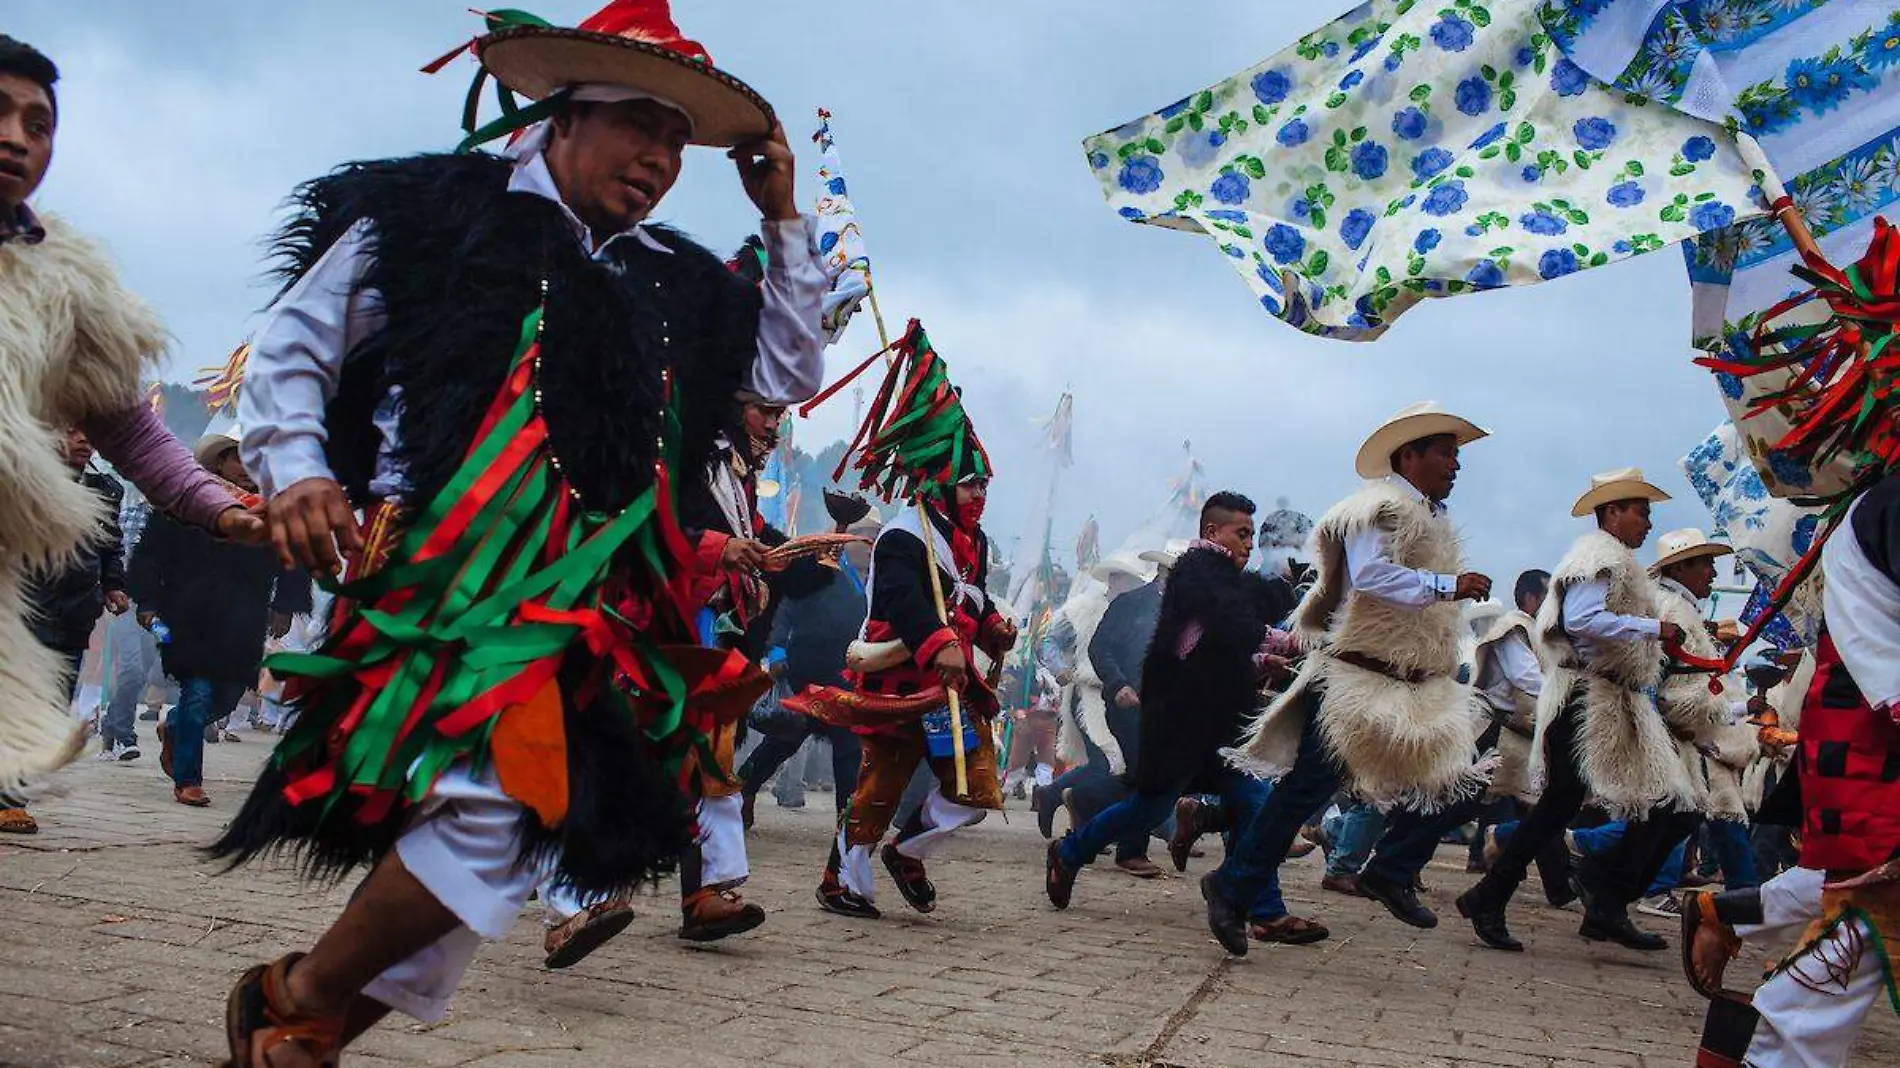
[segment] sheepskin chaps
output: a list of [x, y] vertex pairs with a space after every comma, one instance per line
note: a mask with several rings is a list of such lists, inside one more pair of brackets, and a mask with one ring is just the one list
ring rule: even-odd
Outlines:
[[[1395, 563], [1451, 575], [1463, 570], [1460, 541], [1449, 521], [1387, 481], [1374, 481], [1331, 509], [1315, 527], [1310, 551], [1319, 575], [1294, 614], [1296, 632], [1309, 653], [1294, 683], [1257, 720], [1247, 743], [1227, 755], [1233, 765], [1261, 778], [1277, 779], [1289, 771], [1296, 755], [1309, 688], [1321, 693], [1319, 730], [1324, 743], [1346, 771], [1351, 789], [1370, 803], [1385, 808], [1404, 805], [1431, 812], [1484, 788], [1492, 761], [1474, 761], [1475, 744], [1484, 724], [1470, 687], [1455, 680], [1460, 661], [1461, 610], [1457, 602], [1440, 602], [1419, 610], [1407, 610], [1350, 589], [1344, 544], [1360, 531], [1379, 530]], [[1349, 652], [1379, 659], [1402, 673], [1423, 672], [1425, 681], [1412, 683], [1341, 661], [1336, 654]]]
[[60, 454], [65, 427], [88, 417], [124, 410], [140, 402], [140, 379], [156, 368], [166, 342], [152, 309], [122, 287], [106, 252], [53, 216], [44, 216], [46, 239], [35, 246], [16, 241], [0, 245], [0, 652], [0, 790], [13, 791], [72, 760], [85, 738], [70, 715], [64, 659], [37, 642], [28, 626], [25, 581], [31, 571], [63, 567], [91, 539], [103, 536], [104, 505], [74, 477]]
[[1658, 618], [1657, 587], [1628, 547], [1602, 531], [1591, 531], [1576, 542], [1553, 574], [1550, 594], [1538, 615], [1535, 632], [1547, 679], [1537, 707], [1537, 728], [1530, 755], [1533, 782], [1544, 783], [1545, 733], [1571, 699], [1573, 688], [1583, 688], [1583, 710], [1578, 736], [1579, 771], [1600, 805], [1615, 819], [1638, 819], [1657, 805], [1693, 808], [1696, 797], [1668, 726], [1649, 695], [1661, 682], [1663, 657], [1659, 639], [1595, 643], [1596, 659], [1587, 666], [1562, 626], [1564, 600], [1572, 588], [1598, 580], [1607, 580], [1606, 608], [1613, 613]]
[[[1535, 730], [1537, 698], [1509, 683], [1514, 707], [1508, 715], [1492, 711], [1492, 715], [1503, 720], [1497, 748], [1497, 767], [1487, 791], [1487, 797], [1493, 799], [1511, 797], [1527, 804], [1534, 804], [1540, 793], [1530, 777], [1531, 737]], [[1512, 611], [1499, 618], [1479, 641], [1475, 661], [1474, 683], [1485, 676], [1499, 645], [1514, 635], [1519, 635], [1534, 652], [1535, 644], [1531, 638], [1535, 620], [1523, 611]]]

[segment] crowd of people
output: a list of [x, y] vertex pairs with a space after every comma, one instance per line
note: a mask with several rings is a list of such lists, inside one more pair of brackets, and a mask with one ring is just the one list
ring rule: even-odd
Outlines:
[[[1461, 836], [1474, 882], [1455, 903], [1480, 945], [1522, 953], [1509, 912], [1533, 864], [1550, 907], [1581, 903], [1580, 937], [1649, 953], [1670, 945], [1630, 913], [1678, 917], [1687, 979], [1711, 1000], [1702, 1064], [1840, 1064], [1888, 978], [1900, 849], [1900, 479], [1889, 475], [1859, 500], [1825, 555], [1827, 630], [1812, 651], [1723, 672], [1740, 627], [1706, 618], [1725, 544], [1692, 529], [1650, 538], [1659, 490], [1634, 467], [1591, 477], [1571, 512], [1582, 530], [1567, 555], [1503, 588], [1469, 565], [1446, 506], [1480, 426], [1431, 402], [1410, 406], [1370, 432], [1352, 464], [1363, 485], [1315, 520], [1226, 490], [1207, 497], [1193, 538], [1111, 555], [1077, 577], [1049, 633], [1020, 650], [1017, 622], [991, 589], [992, 546], [981, 524], [993, 468], [942, 362], [915, 321], [892, 346], [888, 380], [848, 459], [891, 511], [851, 492], [826, 492], [832, 531], [793, 539], [760, 517], [760, 476], [788, 409], [821, 393], [827, 272], [772, 108], [675, 27], [663, 4], [617, 1], [573, 31], [497, 11], [470, 50], [512, 103], [468, 148], [509, 136], [506, 150], [355, 162], [303, 186], [277, 239], [283, 287], [252, 338], [235, 431], [183, 446], [138, 396], [162, 353], [162, 330], [91, 242], [27, 205], [53, 154], [57, 68], [31, 46], [0, 36], [0, 361], [5, 479], [0, 562], [0, 832], [32, 832], [31, 795], [78, 746], [69, 709], [87, 648], [105, 615], [113, 655], [96, 752], [114, 764], [141, 759], [135, 715], [149, 683], [176, 687], [156, 740], [177, 803], [205, 807], [204, 749], [248, 692], [280, 684], [282, 741], [209, 853], [236, 863], [287, 850], [314, 876], [368, 873], [316, 944], [248, 970], [228, 997], [231, 1065], [322, 1066], [391, 1012], [440, 1019], [482, 941], [501, 937], [538, 894], [547, 968], [570, 968], [631, 924], [634, 888], [677, 872], [682, 940], [735, 938], [770, 920], [743, 892], [757, 793], [812, 738], [829, 744], [838, 824], [812, 865], [817, 907], [854, 920], [879, 918], [878, 866], [909, 909], [936, 909], [933, 857], [1021, 789], [1043, 830], [1046, 898], [1068, 910], [1099, 856], [1134, 878], [1158, 878], [1153, 842], [1184, 872], [1216, 834], [1222, 859], [1199, 879], [1209, 930], [1227, 952], [1329, 939], [1325, 924], [1289, 910], [1280, 883], [1287, 858], [1324, 850], [1323, 890], [1368, 898], [1421, 930], [1440, 924], [1418, 893], [1437, 848]], [[754, 251], [731, 262], [647, 218], [681, 177], [683, 149], [726, 148], [760, 219]], [[1779, 941], [1783, 962], [1753, 998], [1722, 985], [1743, 940]], [[93, 467], [95, 447], [138, 494]], [[337, 596], [319, 612], [312, 579]]]

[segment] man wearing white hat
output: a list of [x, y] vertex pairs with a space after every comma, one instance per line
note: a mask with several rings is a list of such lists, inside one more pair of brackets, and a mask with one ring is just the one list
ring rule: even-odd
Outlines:
[[[1741, 774], [1762, 751], [1756, 726], [1745, 721], [1747, 700], [1702, 670], [1673, 663], [1665, 668], [1657, 704], [1675, 737], [1698, 813], [1709, 821], [1710, 838], [1720, 851], [1724, 883], [1731, 890], [1760, 884], [1747, 833], [1747, 813], [1742, 803]], [[1712, 626], [1705, 622], [1703, 606], [1712, 594], [1717, 575], [1715, 560], [1733, 553], [1731, 546], [1712, 540], [1697, 528], [1667, 532], [1658, 539], [1658, 558], [1651, 568], [1661, 590], [1658, 599], [1663, 619], [1677, 624], [1684, 632], [1683, 652], [1702, 661], [1719, 661], [1740, 634], [1733, 620]], [[1678, 885], [1683, 870], [1679, 841], [1650, 889], [1659, 893]]]
[[[1158, 621], [1166, 570], [1152, 553], [1113, 553], [1094, 566], [1091, 574], [1106, 587], [1107, 604], [1096, 621], [1078, 620], [1075, 637], [1081, 654], [1076, 658], [1072, 703], [1063, 722], [1062, 752], [1075, 765], [1047, 786], [1038, 788], [1036, 803], [1039, 825], [1052, 829], [1053, 810], [1066, 802], [1078, 826], [1129, 795], [1124, 780], [1139, 749], [1143, 658]], [[1127, 834], [1116, 845], [1116, 866], [1138, 877], [1149, 878], [1162, 874], [1148, 857], [1149, 830], [1145, 828]]]
[[[514, 131], [521, 136], [504, 157], [468, 151], [351, 164], [304, 187], [279, 242], [288, 286], [257, 331], [241, 401], [243, 459], [260, 484], [279, 553], [319, 572], [351, 567], [327, 646], [293, 666], [302, 713], [216, 852], [239, 861], [281, 847], [299, 851], [319, 871], [373, 867], [336, 926], [312, 950], [248, 972], [231, 996], [231, 1063], [323, 1063], [388, 1009], [437, 1020], [481, 940], [506, 933], [534, 883], [534, 859], [558, 851], [564, 877], [586, 896], [623, 892], [677, 863], [692, 813], [676, 777], [685, 753], [704, 749], [710, 710], [768, 682], [755, 666], [693, 647], [689, 546], [673, 503], [702, 481], [743, 386], [774, 405], [810, 398], [821, 384], [823, 273], [793, 191], [793, 159], [769, 104], [678, 30], [663, 0], [616, 0], [574, 29], [506, 9], [487, 14], [488, 32], [442, 59], [470, 51], [503, 91], [504, 117], [466, 138], [464, 150]], [[769, 264], [758, 288], [732, 275], [719, 256], [648, 220], [679, 177], [687, 145], [728, 149], [761, 222]]]
[[1634, 554], [1651, 532], [1650, 505], [1670, 496], [1645, 480], [1639, 468], [1629, 468], [1592, 476], [1591, 485], [1573, 507], [1572, 517], [1594, 517], [1597, 528], [1579, 539], [1553, 573], [1550, 593], [1537, 617], [1535, 633], [1548, 675], [1538, 702], [1531, 775], [1545, 779], [1543, 793], [1484, 877], [1456, 902], [1484, 944], [1501, 950], [1522, 951], [1505, 923], [1505, 909], [1537, 854], [1562, 835], [1590, 795], [1614, 817], [1633, 822], [1611, 855], [1587, 860], [1577, 874], [1587, 903], [1581, 936], [1644, 950], [1662, 949], [1666, 942], [1633, 926], [1626, 912], [1693, 819], [1694, 796], [1673, 736], [1650, 696], [1661, 681], [1665, 647], [1679, 648], [1685, 628], [1662, 618], [1655, 585]]
[[[1462, 634], [1460, 602], [1488, 597], [1490, 579], [1463, 570], [1461, 545], [1444, 505], [1456, 481], [1462, 447], [1488, 435], [1483, 429], [1429, 401], [1401, 411], [1368, 436], [1354, 464], [1366, 484], [1319, 519], [1314, 535], [1318, 576], [1293, 617], [1296, 633], [1310, 653], [1295, 683], [1269, 707], [1251, 740], [1231, 757], [1237, 765], [1278, 782], [1266, 805], [1237, 841], [1222, 866], [1202, 880], [1210, 927], [1229, 953], [1245, 954], [1248, 940], [1309, 942], [1328, 937], [1324, 925], [1287, 914], [1276, 876], [1301, 826], [1345, 783], [1371, 803], [1435, 811], [1482, 790], [1484, 775], [1472, 758], [1481, 725], [1471, 711], [1469, 686], [1457, 680]], [[1425, 923], [1410, 884], [1387, 886], [1376, 876], [1360, 884], [1406, 922]], [[1387, 834], [1386, 849], [1399, 843], [1402, 835]]]

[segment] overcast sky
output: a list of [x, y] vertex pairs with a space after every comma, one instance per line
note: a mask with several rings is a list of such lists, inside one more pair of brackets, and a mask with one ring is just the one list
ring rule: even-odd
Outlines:
[[[898, 4], [865, 0], [675, 0], [675, 18], [726, 67], [774, 101], [800, 156], [800, 200], [813, 200], [813, 109], [829, 108], [892, 330], [917, 315], [949, 362], [1000, 470], [988, 524], [1001, 542], [1013, 541], [1038, 489], [1035, 427], [1066, 386], [1075, 392], [1077, 464], [1062, 484], [1055, 528], [1063, 547], [1092, 512], [1111, 547], [1159, 504], [1188, 439], [1216, 485], [1317, 513], [1354, 487], [1351, 458], [1368, 430], [1408, 402], [1434, 398], [1496, 432], [1468, 450], [1453, 503], [1475, 566], [1505, 584], [1523, 567], [1552, 565], [1583, 524], [1567, 517], [1590, 472], [1636, 464], [1679, 499], [1658, 509], [1658, 531], [1709, 520], [1675, 465], [1724, 415], [1709, 376], [1689, 363], [1689, 289], [1677, 247], [1550, 284], [1436, 301], [1411, 311], [1376, 344], [1311, 339], [1264, 314], [1209, 240], [1120, 221], [1105, 205], [1080, 150], [1081, 140], [1241, 71], [1351, 5], [1204, 0], [1168, 6], [1079, 2]], [[452, 147], [472, 66], [466, 60], [431, 78], [416, 69], [478, 29], [465, 0], [333, 0], [299, 5], [207, 0], [8, 0], [3, 31], [35, 44], [61, 65], [61, 120], [52, 172], [37, 201], [110, 242], [132, 287], [158, 306], [177, 339], [171, 377], [186, 380], [241, 341], [265, 299], [258, 246], [292, 185], [343, 161]], [[756, 227], [756, 216], [722, 154], [697, 148], [658, 216], [725, 253]], [[847, 431], [848, 394], [797, 431], [813, 450]], [[835, 374], [878, 347], [865, 315], [829, 357]], [[560, 24], [586, 17], [593, 3], [558, 0], [525, 5]]]

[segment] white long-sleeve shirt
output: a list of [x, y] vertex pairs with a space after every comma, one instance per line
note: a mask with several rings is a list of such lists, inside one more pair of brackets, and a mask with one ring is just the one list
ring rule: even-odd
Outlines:
[[1540, 695], [1543, 679], [1541, 668], [1523, 633], [1516, 630], [1494, 643], [1478, 679], [1479, 690], [1493, 707], [1502, 712], [1513, 712], [1515, 708], [1512, 692], [1513, 686], [1534, 698]]
[[1843, 520], [1843, 529], [1831, 537], [1822, 551], [1821, 568], [1824, 575], [1823, 602], [1828, 631], [1846, 669], [1870, 706], [1878, 710], [1900, 706], [1900, 590], [1869, 558], [1857, 537], [1853, 521], [1862, 504], [1856, 501]]
[[[1436, 602], [1453, 599], [1458, 576], [1404, 567], [1393, 560], [1387, 537], [1383, 531], [1373, 528], [1360, 531], [1348, 538], [1344, 544], [1349, 582], [1353, 590], [1404, 608], [1422, 609]], [[1426, 504], [1434, 516], [1443, 516], [1448, 511], [1443, 503], [1430, 501], [1401, 475], [1393, 474], [1386, 480], [1403, 493]]]
[[1660, 636], [1660, 621], [1654, 618], [1614, 613], [1607, 609], [1606, 602], [1609, 586], [1608, 579], [1596, 579], [1570, 588], [1565, 592], [1562, 607], [1563, 627], [1579, 655], [1586, 663], [1594, 661], [1600, 654], [1602, 642], [1653, 639]]
[[[371, 260], [365, 253], [369, 224], [360, 221], [333, 244], [269, 311], [255, 333], [239, 404], [241, 458], [267, 499], [305, 479], [335, 477], [325, 458], [324, 410], [337, 391], [346, 354], [383, 326], [385, 314], [379, 293], [357, 287]], [[823, 385], [824, 337], [819, 315], [828, 282], [817, 255], [811, 219], [761, 222], [761, 234], [767, 256], [758, 333], [758, 356], [746, 378], [746, 387], [771, 403], [790, 405], [813, 397]], [[560, 205], [583, 248], [598, 262], [610, 262], [614, 243], [631, 240], [661, 252], [671, 252], [640, 224], [595, 245], [592, 233], [562, 201], [543, 156], [537, 153], [516, 163], [507, 190], [544, 197]], [[376, 408], [373, 421], [382, 438], [370, 491], [380, 496], [398, 495], [406, 483], [393, 458], [403, 398], [394, 388]]]

